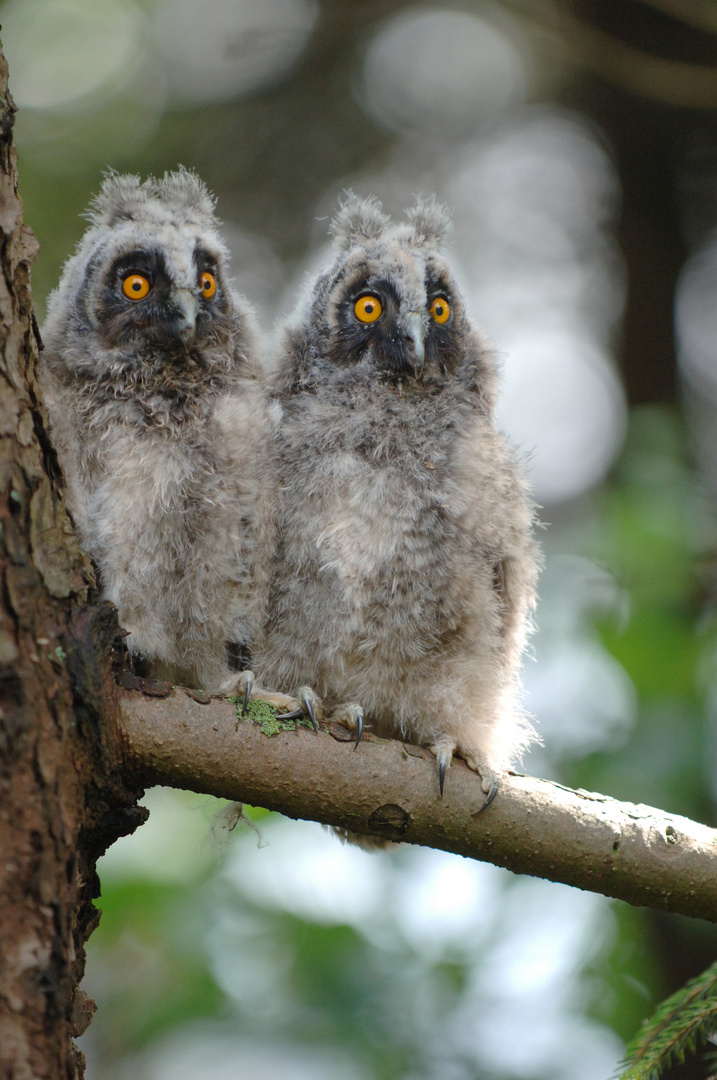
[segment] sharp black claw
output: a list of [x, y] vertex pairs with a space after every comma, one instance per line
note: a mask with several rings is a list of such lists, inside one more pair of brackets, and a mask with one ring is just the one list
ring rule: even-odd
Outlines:
[[250, 699], [253, 682], [252, 678], [247, 678], [246, 681], [245, 692], [241, 716], [246, 716]]
[[439, 773], [439, 777], [440, 797], [443, 797], [445, 778], [446, 767], [445, 762], [441, 761], [438, 766]]
[[303, 718], [305, 714], [303, 708], [299, 708], [291, 712], [275, 714], [275, 719], [288, 720], [294, 720]]
[[500, 780], [498, 777], [494, 777], [484, 803], [482, 807], [478, 810], [474, 816], [483, 812], [491, 803], [495, 798], [498, 792], [500, 785]]
[[308, 714], [315, 732], [318, 732], [319, 728], [317, 722], [313, 703], [307, 695], [304, 700], [306, 711]]
[[357, 749], [361, 739], [363, 730], [363, 713], [359, 711], [356, 717], [356, 736], [354, 750]]

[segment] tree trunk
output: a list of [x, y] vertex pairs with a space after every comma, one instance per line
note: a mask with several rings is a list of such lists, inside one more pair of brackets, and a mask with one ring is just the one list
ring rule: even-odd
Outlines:
[[38, 401], [36, 371], [39, 337], [31, 306], [29, 274], [38, 246], [32, 232], [23, 226], [12, 134], [15, 107], [7, 88], [7, 63], [0, 53], [0, 229], [2, 233], [2, 272], [0, 279], [0, 567], [2, 586], [0, 598], [0, 1075], [9, 1080], [56, 1080], [83, 1076], [84, 1062], [71, 1040], [88, 1026], [94, 1007], [77, 988], [84, 972], [84, 942], [100, 919], [91, 899], [98, 894], [95, 860], [116, 837], [133, 830], [147, 814], [134, 806], [138, 792], [125, 791], [111, 762], [117, 760], [115, 726], [110, 721], [117, 708], [110, 666], [119, 631], [112, 607], [94, 604], [92, 570], [77, 544], [57, 489], [59, 469], [47, 436], [44, 411]]

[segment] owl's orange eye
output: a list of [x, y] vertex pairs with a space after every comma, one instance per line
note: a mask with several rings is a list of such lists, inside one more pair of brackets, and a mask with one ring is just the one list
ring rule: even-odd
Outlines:
[[442, 324], [446, 322], [450, 315], [450, 308], [448, 303], [444, 298], [436, 297], [432, 302], [429, 309], [430, 314], [437, 323]]
[[217, 288], [217, 284], [214, 275], [207, 271], [204, 271], [200, 277], [200, 286], [202, 294], [205, 299], [209, 299], [214, 296]]
[[148, 278], [141, 274], [137, 273], [132, 273], [123, 279], [122, 288], [123, 292], [126, 297], [134, 301], [140, 300], [147, 296], [151, 288], [151, 284]]
[[382, 315], [382, 306], [378, 298], [372, 295], [366, 295], [359, 298], [354, 305], [354, 312], [358, 320], [364, 323], [373, 323]]

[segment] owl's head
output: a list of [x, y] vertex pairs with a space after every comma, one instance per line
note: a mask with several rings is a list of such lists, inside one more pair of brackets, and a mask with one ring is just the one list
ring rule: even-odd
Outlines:
[[406, 223], [392, 223], [375, 199], [362, 199], [350, 194], [330, 226], [338, 253], [333, 265], [318, 281], [312, 305], [312, 322], [323, 327], [323, 354], [335, 365], [371, 364], [389, 377], [423, 379], [453, 374], [465, 355], [467, 324], [463, 303], [449, 265], [441, 252], [450, 226], [448, 211], [433, 200], [422, 200], [406, 212]]
[[51, 298], [48, 323], [54, 331], [61, 327], [72, 340], [93, 338], [103, 350], [120, 350], [141, 360], [158, 355], [181, 364], [191, 356], [195, 359], [207, 342], [230, 338], [232, 297], [226, 275], [228, 253], [217, 232], [213, 200], [197, 175], [182, 169], [157, 180], [151, 178], [142, 183], [136, 175], [108, 175], [89, 212], [90, 225], [73, 257], [66, 264], [60, 285]]

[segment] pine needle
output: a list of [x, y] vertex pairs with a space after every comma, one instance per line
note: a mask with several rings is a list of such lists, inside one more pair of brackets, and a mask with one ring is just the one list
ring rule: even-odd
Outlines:
[[639, 1034], [628, 1044], [617, 1080], [657, 1080], [673, 1062], [683, 1063], [688, 1052], [695, 1053], [698, 1043], [704, 1043], [717, 1026], [717, 961], [659, 1005], [652, 1017], [645, 1021]]

